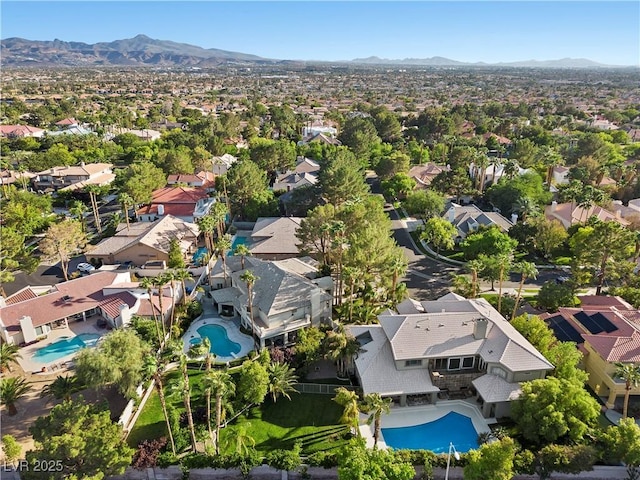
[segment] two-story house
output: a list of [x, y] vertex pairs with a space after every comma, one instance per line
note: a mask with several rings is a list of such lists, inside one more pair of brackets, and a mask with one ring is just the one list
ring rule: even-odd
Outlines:
[[71, 190], [81, 188], [88, 185], [108, 185], [115, 179], [115, 175], [112, 170], [113, 165], [108, 163], [94, 163], [86, 164], [82, 161], [79, 165], [55, 167], [44, 171], [38, 172], [31, 180], [33, 186], [35, 190], [45, 190], [49, 189], [58, 190]]
[[214, 204], [216, 200], [209, 196], [205, 188], [201, 187], [184, 187], [175, 185], [162, 188], [153, 192], [151, 202], [136, 211], [136, 216], [139, 222], [153, 222], [167, 215], [172, 215], [187, 222], [195, 222], [200, 218], [206, 215]]
[[495, 226], [505, 233], [511, 228], [517, 219], [517, 215], [512, 216], [511, 220], [507, 219], [499, 213], [495, 212], [485, 212], [481, 210], [475, 205], [462, 206], [451, 202], [451, 207], [441, 216], [450, 222], [457, 229], [456, 242], [463, 240], [468, 235], [478, 230], [481, 226], [486, 227], [490, 227]]
[[[311, 326], [317, 326], [323, 323], [331, 325], [332, 299], [332, 282], [330, 277], [320, 277], [317, 267], [317, 262], [310, 258], [294, 258], [277, 261], [266, 261], [253, 257], [229, 256], [223, 262], [220, 258], [212, 269], [211, 280], [213, 301], [222, 315], [239, 316], [244, 327], [251, 330], [260, 347], [291, 344], [295, 341], [298, 330]], [[248, 308], [249, 296], [249, 288], [242, 278], [244, 271], [251, 271], [257, 278], [252, 287], [253, 322]]]
[[421, 402], [437, 403], [438, 398], [475, 397], [485, 417], [509, 417], [512, 401], [517, 399], [521, 393], [520, 383], [542, 378], [555, 367], [484, 299], [466, 299], [452, 292], [436, 300], [420, 302], [410, 299], [399, 304], [394, 311], [388, 310], [379, 314], [379, 325], [351, 325], [346, 327], [361, 345], [361, 349], [354, 359], [355, 371], [365, 394], [374, 393], [391, 398], [401, 406]]

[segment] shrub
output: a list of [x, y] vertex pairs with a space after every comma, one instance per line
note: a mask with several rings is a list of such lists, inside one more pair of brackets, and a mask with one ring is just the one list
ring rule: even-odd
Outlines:
[[338, 460], [336, 452], [320, 451], [308, 456], [307, 458], [307, 462], [310, 466], [327, 468], [334, 468], [338, 466]]
[[143, 469], [157, 466], [157, 461], [162, 450], [166, 447], [167, 443], [166, 437], [162, 437], [158, 439], [146, 440], [140, 443], [132, 461], [132, 466], [137, 469]]

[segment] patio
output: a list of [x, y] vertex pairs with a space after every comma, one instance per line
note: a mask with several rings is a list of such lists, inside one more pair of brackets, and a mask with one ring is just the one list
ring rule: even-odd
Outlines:
[[53, 328], [48, 334], [46, 339], [27, 346], [20, 349], [20, 353], [22, 358], [18, 360], [21, 367], [25, 372], [37, 373], [44, 372], [55, 372], [59, 370], [63, 370], [73, 359], [77, 352], [75, 352], [50, 362], [39, 362], [33, 358], [37, 351], [59, 340], [63, 337], [72, 338], [81, 334], [96, 334], [102, 336], [108, 331], [104, 328], [97, 327], [98, 320], [102, 318], [100, 315], [93, 315], [85, 321], [77, 321], [71, 322], [66, 326]]

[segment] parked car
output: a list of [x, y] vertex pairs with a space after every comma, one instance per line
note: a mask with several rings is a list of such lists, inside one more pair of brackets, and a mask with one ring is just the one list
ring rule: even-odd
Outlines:
[[88, 263], [81, 263], [77, 265], [77, 270], [82, 273], [90, 273], [94, 271], [95, 271], [95, 267], [92, 265]]

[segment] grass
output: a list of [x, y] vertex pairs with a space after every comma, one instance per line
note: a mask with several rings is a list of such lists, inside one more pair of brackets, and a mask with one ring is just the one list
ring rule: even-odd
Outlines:
[[268, 398], [262, 406], [252, 408], [246, 415], [242, 415], [231, 425], [224, 429], [221, 434], [221, 443], [225, 445], [225, 440], [232, 438], [240, 425], [247, 425], [247, 433], [256, 441], [255, 448], [259, 451], [265, 452], [277, 449], [291, 449], [296, 441], [301, 441], [303, 445], [303, 453], [307, 454], [339, 448], [348, 442], [345, 438], [348, 428], [344, 425], [338, 424], [338, 420], [341, 414], [341, 407], [331, 400], [331, 395], [297, 394], [293, 393], [290, 400], [280, 397], [275, 404]]
[[[240, 424], [248, 424], [247, 433], [256, 441], [256, 449], [265, 452], [276, 449], [290, 449], [297, 440], [302, 441], [304, 454], [337, 448], [346, 444], [345, 435], [348, 431], [347, 426], [337, 423], [343, 409], [331, 400], [332, 395], [320, 395], [291, 393], [291, 401], [281, 397], [275, 404], [268, 396], [262, 405], [251, 409], [240, 416], [221, 433], [221, 444], [224, 445], [226, 439], [232, 440], [235, 432]], [[127, 441], [130, 446], [136, 448], [139, 443], [146, 439], [155, 439], [167, 434], [165, 421], [157, 392], [153, 391], [128, 437]], [[190, 370], [189, 375], [192, 392], [192, 409], [205, 404], [202, 386], [203, 371]], [[181, 374], [177, 371], [171, 371], [164, 380], [166, 394], [170, 395], [170, 386]], [[166, 401], [180, 411], [184, 410], [182, 395], [168, 397]]]

